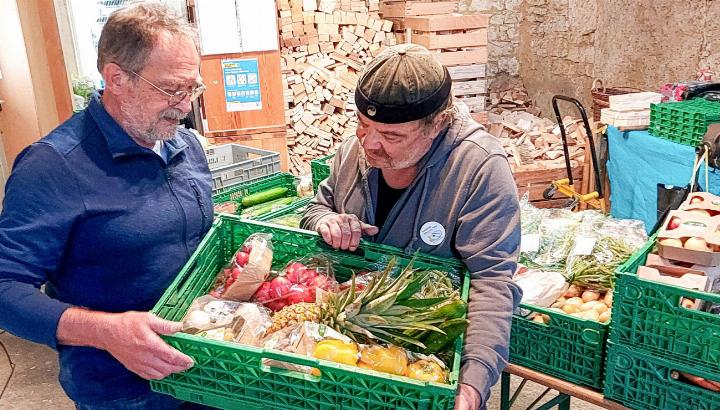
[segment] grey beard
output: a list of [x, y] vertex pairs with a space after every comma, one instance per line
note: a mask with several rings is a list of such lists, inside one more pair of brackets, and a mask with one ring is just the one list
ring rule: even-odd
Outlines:
[[[175, 135], [176, 128], [174, 127], [168, 130], [163, 130], [157, 129], [157, 123], [152, 124], [148, 129], [143, 129], [138, 125], [128, 122], [126, 125], [128, 133], [135, 138], [137, 138], [144, 142], [148, 143], [148, 145], [153, 144], [158, 141], [166, 141], [172, 139]], [[162, 111], [158, 116], [160, 120], [166, 119], [178, 121], [186, 116], [181, 111], [171, 108]], [[121, 104], [120, 108], [124, 117], [129, 119], [135, 117], [129, 104]]]

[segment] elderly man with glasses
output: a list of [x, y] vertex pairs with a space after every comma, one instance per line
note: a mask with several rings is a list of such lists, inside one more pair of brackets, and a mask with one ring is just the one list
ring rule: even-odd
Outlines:
[[[0, 327], [18, 336], [53, 347], [59, 352], [61, 385], [79, 409], [158, 409], [179, 408], [185, 405], [169, 396], [151, 393], [147, 379], [159, 379], [194, 366], [191, 358], [166, 344], [159, 336], [180, 331], [180, 323], [165, 321], [148, 313], [197, 246], [212, 224], [211, 177], [202, 147], [191, 133], [177, 125], [191, 110], [191, 101], [203, 93], [196, 34], [189, 24], [160, 5], [139, 4], [116, 11], [109, 18], [99, 39], [98, 66], [106, 84], [103, 93], [94, 97], [85, 111], [77, 114], [42, 139], [26, 148], [18, 157], [8, 182], [0, 223]], [[45, 283], [45, 294], [39, 290]]]

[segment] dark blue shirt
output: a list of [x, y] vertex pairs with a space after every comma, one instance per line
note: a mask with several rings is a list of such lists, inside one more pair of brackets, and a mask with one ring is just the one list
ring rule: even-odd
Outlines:
[[[96, 96], [85, 111], [77, 114], [39, 141], [26, 148], [17, 158], [8, 181], [0, 221], [0, 327], [18, 336], [56, 348], [60, 357], [60, 382], [72, 400], [86, 402], [135, 396], [149, 391], [149, 384], [128, 370], [104, 350], [57, 345], [56, 333], [59, 318], [67, 307], [77, 306], [105, 312], [146, 311], [151, 309], [196, 248], [212, 222], [211, 176], [202, 147], [189, 131], [179, 128], [174, 138], [165, 142], [167, 162], [152, 150], [138, 145], [105, 110]], [[46, 295], [37, 290], [46, 283]]]

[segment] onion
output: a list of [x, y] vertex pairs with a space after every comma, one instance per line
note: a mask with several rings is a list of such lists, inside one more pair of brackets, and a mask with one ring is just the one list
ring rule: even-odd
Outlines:
[[573, 305], [579, 308], [584, 302], [582, 298], [578, 297], [573, 297], [567, 300], [566, 299], [565, 305]]
[[593, 310], [595, 306], [596, 305], [601, 302], [595, 301], [589, 301], [582, 304], [579, 309], [582, 313], [582, 311], [586, 311]]
[[695, 300], [687, 298], [683, 298], [681, 302], [681, 306], [684, 308], [689, 309], [694, 309], [695, 307]]
[[211, 319], [209, 314], [203, 311], [199, 310], [195, 310], [189, 314], [185, 321], [185, 326], [191, 328], [196, 328], [200, 329], [205, 327], [211, 323]]
[[545, 323], [543, 317], [539, 314], [538, 314], [533, 317], [532, 321], [535, 322], [543, 324]]
[[608, 306], [606, 306], [603, 302], [599, 302], [593, 306], [592, 309], [592, 310], [597, 311], [600, 315], [608, 310]]
[[611, 290], [609, 290], [604, 297], [603, 301], [608, 308], [612, 307], [613, 301], [613, 291]]
[[706, 242], [703, 238], [695, 237], [691, 237], [686, 240], [684, 246], [685, 249], [693, 250], [698, 251], [711, 251], [710, 247], [708, 246]]
[[607, 323], [611, 318], [611, 311], [609, 310], [599, 314], [599, 322], [602, 323]]
[[587, 290], [588, 291], [583, 292], [582, 296], [582, 300], [585, 302], [596, 301], [600, 298], [600, 296], [599, 292]]
[[566, 303], [562, 308], [562, 310], [566, 313], [571, 314], [580, 312], [579, 311], [579, 305], [569, 304]]
[[683, 243], [680, 239], [672, 238], [664, 238], [659, 241], [659, 243], [665, 246], [676, 247], [682, 248], [683, 247]]
[[578, 286], [574, 285], [570, 285], [570, 286], [563, 296], [568, 299], [571, 298], [578, 297], [581, 295], [582, 291]]

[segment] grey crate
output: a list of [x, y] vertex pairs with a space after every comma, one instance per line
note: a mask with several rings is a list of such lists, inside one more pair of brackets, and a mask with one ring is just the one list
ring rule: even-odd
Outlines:
[[[280, 155], [276, 152], [245, 146], [238, 144], [228, 144], [206, 150], [209, 163], [211, 154], [216, 160], [216, 164], [221, 163], [225, 163], [228, 159], [232, 159], [232, 163], [220, 166], [216, 166], [210, 165], [213, 180], [214, 190], [228, 187], [239, 183], [248, 182], [270, 175], [280, 172]], [[208, 153], [209, 150], [213, 150], [212, 154]]]

